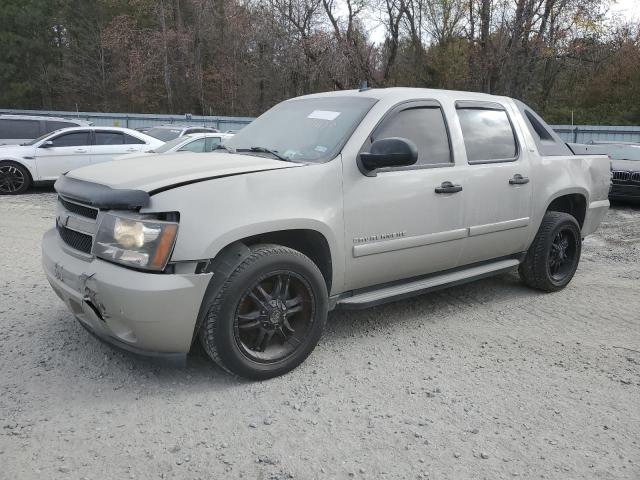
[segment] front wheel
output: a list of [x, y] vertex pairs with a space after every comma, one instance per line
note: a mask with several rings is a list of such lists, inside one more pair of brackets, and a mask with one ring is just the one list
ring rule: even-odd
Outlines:
[[520, 277], [530, 287], [549, 292], [560, 290], [570, 282], [574, 275], [579, 262], [581, 251], [581, 231], [578, 223], [574, 217], [566, 213], [560, 212], [546, 212], [537, 234], [526, 255], [525, 259], [519, 268]]
[[318, 342], [325, 324], [328, 310], [328, 298], [326, 284], [317, 266], [307, 257], [298, 251], [278, 245], [259, 245], [251, 247], [251, 253], [234, 271], [215, 295], [215, 299], [204, 299], [211, 305], [200, 331], [200, 340], [206, 352], [219, 365], [230, 373], [247, 378], [259, 380], [281, 375], [293, 369], [306, 359]]
[[23, 193], [28, 189], [31, 183], [31, 178], [26, 168], [18, 163], [7, 161], [2, 161], [0, 164], [0, 195], [15, 195]]

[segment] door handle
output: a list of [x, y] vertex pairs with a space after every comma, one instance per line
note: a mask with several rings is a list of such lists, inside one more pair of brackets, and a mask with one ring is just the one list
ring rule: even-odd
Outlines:
[[446, 181], [442, 183], [440, 187], [436, 187], [435, 189], [435, 193], [441, 194], [442, 193], [454, 193], [462, 191], [463, 189], [461, 185], [455, 185], [451, 182], [450, 181]]
[[78, 149], [74, 150], [74, 153], [85, 153], [88, 151], [85, 149]]
[[528, 177], [524, 177], [520, 174], [516, 174], [509, 180], [509, 184], [514, 185], [521, 185], [529, 183], [530, 179]]
[[125, 151], [130, 152], [135, 152], [138, 150], [134, 148], [129, 148]]

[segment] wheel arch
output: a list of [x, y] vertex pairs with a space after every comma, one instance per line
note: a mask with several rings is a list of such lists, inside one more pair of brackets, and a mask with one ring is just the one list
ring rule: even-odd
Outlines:
[[216, 259], [222, 256], [228, 255], [229, 251], [238, 250], [233, 247], [239, 245], [247, 247], [258, 244], [276, 244], [288, 247], [293, 249], [299, 251], [311, 259], [321, 272], [327, 286], [327, 291], [330, 292], [334, 281], [333, 277], [334, 273], [332, 251], [328, 240], [324, 234], [317, 230], [308, 228], [294, 228], [290, 229], [267, 231], [252, 234], [235, 240], [229, 243], [220, 249], [216, 256], [211, 259], [212, 265], [216, 263]]
[[585, 221], [588, 204], [588, 193], [577, 189], [576, 191], [561, 192], [550, 200], [545, 211], [545, 212], [553, 211], [566, 213], [573, 216], [577, 221], [582, 230]]

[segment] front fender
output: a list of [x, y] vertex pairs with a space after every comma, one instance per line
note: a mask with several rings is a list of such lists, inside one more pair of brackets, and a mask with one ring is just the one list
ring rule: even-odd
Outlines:
[[21, 165], [26, 168], [31, 176], [32, 180], [38, 181], [39, 179], [35, 158], [33, 159], [26, 159], [22, 157], [11, 155], [4, 155], [0, 154], [0, 162], [4, 161], [8, 161], [20, 164]]
[[326, 240], [331, 254], [333, 278], [331, 284], [340, 289], [344, 281], [344, 229], [342, 213], [342, 187], [340, 158], [328, 163], [295, 168], [256, 172], [204, 181], [165, 191], [151, 196], [151, 205], [143, 211], [179, 211], [180, 223], [177, 241], [172, 257], [172, 261], [194, 261], [214, 258], [225, 247], [239, 240], [256, 235], [289, 230], [313, 230], [323, 235]]

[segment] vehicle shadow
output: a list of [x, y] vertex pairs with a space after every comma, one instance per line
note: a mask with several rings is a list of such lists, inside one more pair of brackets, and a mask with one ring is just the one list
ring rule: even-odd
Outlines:
[[[158, 359], [142, 357], [103, 343], [88, 332], [69, 314], [62, 307], [58, 312], [64, 317], [55, 322], [47, 322], [51, 327], [50, 335], [66, 337], [65, 345], [75, 343], [73, 350], [75, 354], [68, 354], [66, 369], [75, 369], [72, 375], [92, 376], [91, 371], [101, 371], [100, 382], [103, 390], [109, 386], [123, 390], [139, 388], [141, 381], [147, 384], [151, 390], [177, 384], [182, 389], [197, 391], [230, 387], [253, 382], [233, 377], [214, 364], [196, 340], [183, 365]], [[373, 330], [378, 334], [392, 328], [410, 328], [411, 324], [427, 322], [431, 325], [446, 324], [452, 315], [475, 309], [484, 304], [493, 304], [536, 297], [543, 294], [529, 289], [520, 282], [516, 272], [510, 272], [501, 275], [364, 310], [336, 310], [330, 313], [323, 337], [317, 349], [330, 351], [348, 349], [353, 337], [359, 337]], [[295, 371], [303, 375], [311, 366], [304, 364]]]

